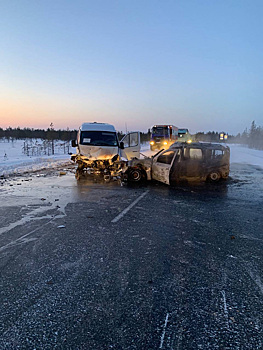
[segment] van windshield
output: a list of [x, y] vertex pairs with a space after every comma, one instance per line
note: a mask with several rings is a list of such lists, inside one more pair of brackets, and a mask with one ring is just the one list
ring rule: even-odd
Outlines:
[[80, 137], [80, 144], [84, 145], [95, 146], [107, 146], [114, 147], [118, 146], [117, 136], [116, 133], [112, 132], [104, 131], [82, 131]]

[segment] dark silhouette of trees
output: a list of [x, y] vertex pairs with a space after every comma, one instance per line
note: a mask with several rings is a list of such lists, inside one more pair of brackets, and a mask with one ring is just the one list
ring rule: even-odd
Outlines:
[[[51, 138], [51, 136], [54, 140], [58, 140], [69, 141], [75, 139], [77, 134], [77, 130], [69, 130], [69, 127], [65, 130], [55, 130], [52, 125], [52, 129], [51, 127], [46, 130], [42, 129], [37, 129], [25, 128], [21, 129], [20, 127], [14, 128], [9, 127], [4, 130], [3, 128], [0, 128], [0, 138], [5, 138], [9, 140], [14, 139], [38, 139], [47, 140]], [[51, 132], [52, 134], [49, 133]]]
[[248, 135], [248, 144], [249, 148], [260, 149], [260, 150], [263, 149], [263, 129], [261, 126], [257, 126], [255, 122], [256, 121], [252, 121], [250, 129]]
[[212, 142], [219, 142], [219, 134], [221, 133], [213, 131], [210, 131], [206, 133], [202, 132], [197, 132], [193, 137], [195, 141]]
[[[227, 141], [225, 142], [243, 144], [249, 146], [247, 147], [256, 149], [260, 150], [263, 150], [263, 127], [261, 126], [257, 126], [255, 122], [256, 121], [252, 121], [251, 126], [249, 130], [246, 128], [242, 133], [238, 133], [236, 136], [230, 135], [229, 134]], [[199, 132], [194, 135], [194, 139], [197, 141], [212, 142], [219, 142], [219, 135], [220, 133], [212, 131], [211, 133], [210, 131], [206, 133], [202, 132]]]
[[257, 126], [254, 120], [252, 122], [249, 130], [246, 128], [241, 135], [239, 132], [236, 136], [231, 136], [233, 137], [229, 138], [228, 142], [237, 143], [246, 145], [250, 148], [261, 150], [263, 150], [263, 127], [261, 126]]
[[50, 142], [51, 148], [51, 154], [54, 155], [54, 141], [56, 137], [56, 136], [53, 123], [51, 121], [50, 126], [51, 127], [47, 129], [47, 138]]
[[[77, 136], [77, 130], [71, 130], [67, 127], [66, 131], [61, 129], [55, 130], [52, 122], [47, 130], [41, 129], [37, 129], [25, 128], [21, 129], [20, 127], [14, 128], [9, 127], [4, 130], [3, 128], [0, 128], [0, 138], [5, 138], [9, 140], [14, 139], [39, 139], [52, 141], [53, 140], [57, 140], [68, 141], [75, 140]], [[140, 132], [141, 142], [150, 141], [150, 130], [146, 133]], [[125, 135], [121, 130], [118, 134], [119, 141]]]

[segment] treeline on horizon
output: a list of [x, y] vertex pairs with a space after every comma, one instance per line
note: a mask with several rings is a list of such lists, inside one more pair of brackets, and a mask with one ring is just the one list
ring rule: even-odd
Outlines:
[[[15, 139], [34, 139], [53, 140], [57, 140], [68, 141], [76, 139], [77, 134], [77, 130], [69, 130], [69, 127], [65, 130], [56, 130], [52, 128], [42, 129], [25, 128], [21, 129], [20, 127], [14, 128], [9, 127], [5, 129], [0, 128], [0, 139], [14, 140]], [[263, 148], [263, 127], [255, 125], [257, 124], [253, 120], [249, 129], [246, 128], [242, 133], [238, 133], [236, 136], [232, 135], [228, 135], [228, 139], [227, 142], [232, 143], [244, 144], [251, 148], [262, 150]], [[205, 132], [198, 132], [192, 136], [194, 141], [215, 142], [219, 142], [219, 136], [220, 132], [214, 131]], [[141, 142], [145, 142], [150, 140], [151, 134], [149, 129], [147, 133], [140, 132]], [[118, 132], [119, 140], [125, 135], [121, 132]]]
[[[245, 129], [242, 134], [238, 133], [236, 136], [232, 135], [228, 135], [227, 143], [234, 143], [246, 145], [250, 148], [261, 150], [263, 150], [263, 127], [261, 126], [257, 126], [255, 122], [256, 121], [252, 121], [250, 129]], [[206, 133], [202, 132], [199, 132], [194, 135], [194, 139], [197, 141], [214, 142], [218, 142], [219, 140], [219, 136], [220, 132], [218, 132], [210, 131]]]
[[[56, 130], [52, 128], [45, 129], [41, 129], [25, 128], [21, 129], [20, 127], [14, 128], [9, 127], [5, 129], [0, 128], [0, 139], [4, 138], [8, 140], [23, 139], [34, 139], [53, 140], [57, 140], [68, 141], [75, 140], [77, 136], [77, 130], [69, 130], [68, 128], [65, 130]], [[146, 133], [140, 132], [141, 140], [143, 142], [150, 140], [150, 130]], [[117, 132], [119, 140], [126, 134], [121, 132]]]
[[5, 129], [1, 128], [0, 129], [0, 138], [5, 138], [9, 140], [16, 139], [33, 139], [54, 140], [58, 140], [69, 141], [75, 139], [77, 134], [77, 130], [69, 130], [68, 128], [65, 130], [56, 130], [52, 128], [49, 128], [45, 130], [44, 129], [22, 128], [24, 129], [19, 128], [21, 127], [13, 128], [10, 127]]

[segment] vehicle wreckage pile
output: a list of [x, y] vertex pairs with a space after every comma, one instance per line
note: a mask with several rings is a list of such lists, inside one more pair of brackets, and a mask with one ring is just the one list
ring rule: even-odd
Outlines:
[[105, 181], [109, 181], [114, 178], [119, 178], [125, 181], [132, 182], [138, 182], [144, 180], [156, 180], [164, 183], [170, 185], [182, 182], [196, 182], [207, 181], [216, 182], [222, 179], [227, 179], [229, 175], [230, 151], [228, 146], [221, 144], [192, 142], [194, 143], [180, 142], [175, 142], [167, 149], [163, 149], [151, 157], [144, 157], [144, 159], [140, 159], [140, 132], [127, 133], [119, 143], [117, 133], [113, 125], [102, 123], [83, 123], [78, 132], [77, 140], [72, 142], [72, 146], [77, 148], [77, 153], [70, 157], [77, 164], [76, 177], [78, 180], [86, 174], [102, 175]]

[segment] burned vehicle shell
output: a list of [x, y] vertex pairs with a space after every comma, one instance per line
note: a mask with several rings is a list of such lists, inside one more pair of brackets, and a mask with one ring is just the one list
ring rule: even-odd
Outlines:
[[188, 143], [175, 143], [167, 150], [158, 153], [151, 158], [149, 158], [138, 160], [134, 160], [129, 163], [128, 171], [131, 172], [131, 169], [140, 169], [144, 173], [144, 177], [149, 180], [153, 179], [168, 184], [172, 184], [184, 181], [191, 182], [209, 181], [216, 182], [221, 179], [226, 179], [229, 174], [230, 151], [229, 147], [221, 144], [205, 143], [197, 143], [186, 144]]

